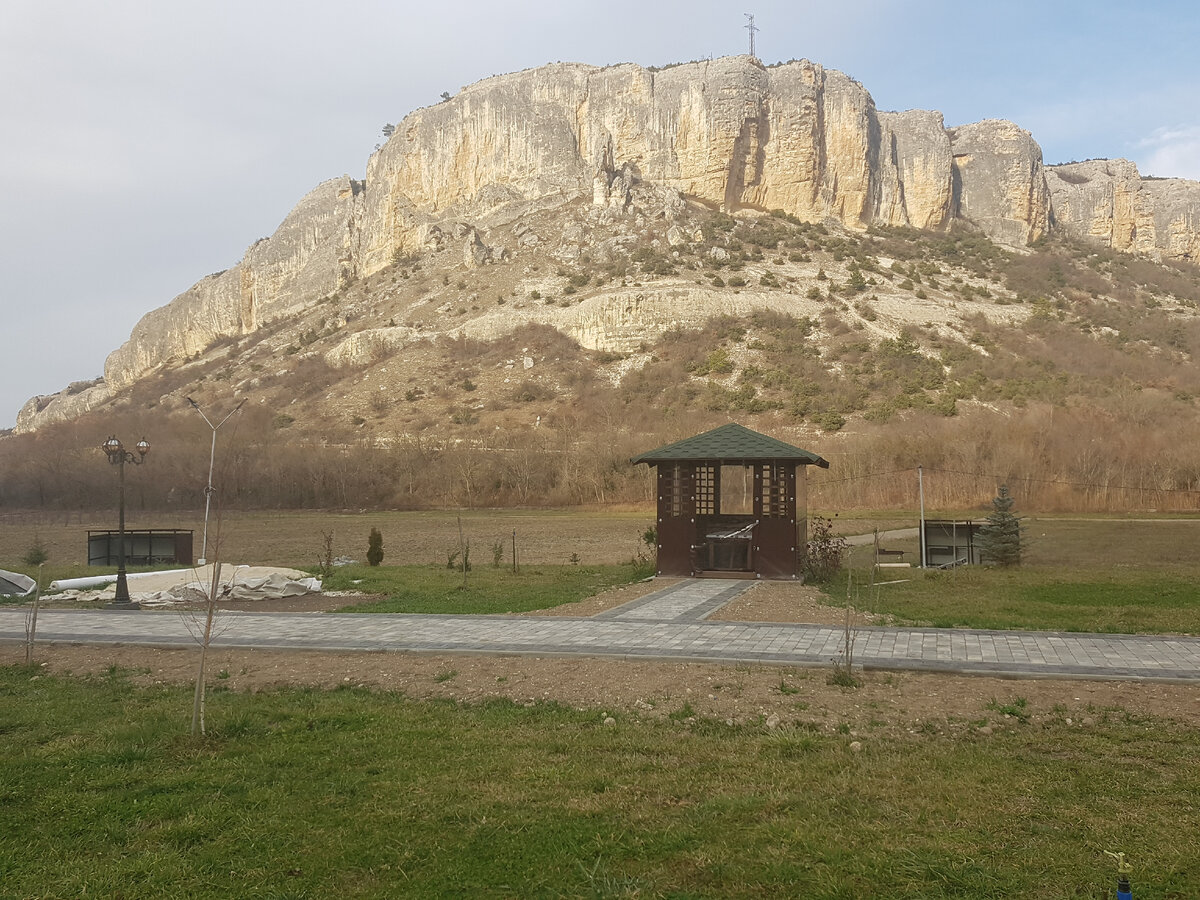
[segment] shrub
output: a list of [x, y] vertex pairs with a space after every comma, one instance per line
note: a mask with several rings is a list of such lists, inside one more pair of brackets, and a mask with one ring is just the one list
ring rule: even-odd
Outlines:
[[848, 544], [844, 538], [833, 534], [831, 520], [817, 515], [810, 518], [809, 531], [809, 539], [806, 545], [806, 552], [802, 570], [806, 581], [821, 583], [827, 582], [840, 571], [845, 556], [848, 550]]
[[828, 411], [819, 414], [813, 418], [813, 422], [825, 432], [830, 433], [839, 431], [846, 425], [846, 419], [841, 415], [832, 411]]
[[373, 527], [370, 531], [368, 542], [367, 561], [369, 566], [378, 566], [382, 562], [384, 555], [382, 534], [378, 529]]

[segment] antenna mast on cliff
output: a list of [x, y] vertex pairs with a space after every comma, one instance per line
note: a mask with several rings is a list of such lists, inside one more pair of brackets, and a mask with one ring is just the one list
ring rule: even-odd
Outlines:
[[754, 14], [744, 14], [748, 20], [748, 24], [744, 26], [747, 30], [749, 34], [749, 55], [756, 58], [755, 47], [755, 33], [760, 30], [754, 23]]

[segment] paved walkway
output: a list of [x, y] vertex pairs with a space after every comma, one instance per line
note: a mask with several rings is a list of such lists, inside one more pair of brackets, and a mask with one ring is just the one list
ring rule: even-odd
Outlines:
[[[846, 636], [841, 628], [829, 626], [708, 621], [703, 618], [749, 587], [749, 582], [687, 580], [592, 618], [349, 614], [220, 613], [213, 646], [242, 648], [608, 656], [731, 663], [768, 663], [801, 666], [827, 666], [841, 655]], [[854, 661], [867, 669], [931, 671], [1018, 677], [1095, 678], [1122, 680], [1157, 679], [1200, 683], [1200, 638], [970, 630], [861, 627], [854, 634]], [[138, 644], [160, 647], [195, 647], [186, 616], [171, 611], [50, 610], [39, 613], [38, 641], [95, 644]], [[24, 609], [0, 609], [0, 643], [24, 641]]]

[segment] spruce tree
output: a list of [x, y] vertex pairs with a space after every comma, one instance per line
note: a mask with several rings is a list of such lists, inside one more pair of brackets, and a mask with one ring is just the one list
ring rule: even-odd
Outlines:
[[1000, 485], [997, 497], [992, 500], [993, 510], [987, 517], [987, 523], [979, 529], [977, 543], [984, 561], [1007, 567], [1019, 565], [1021, 561], [1022, 541], [1020, 520], [1012, 511], [1014, 501], [1006, 485]]
[[372, 527], [369, 536], [369, 546], [367, 554], [367, 561], [370, 566], [379, 566], [383, 558], [383, 541], [381, 532], [376, 528]]

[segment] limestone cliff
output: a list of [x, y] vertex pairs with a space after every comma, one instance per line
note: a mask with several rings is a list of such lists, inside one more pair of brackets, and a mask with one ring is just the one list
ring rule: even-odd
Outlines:
[[955, 192], [955, 216], [977, 227], [998, 243], [1010, 246], [1024, 246], [1046, 234], [1050, 217], [1050, 199], [1043, 168], [1041, 150], [1029, 133], [1006, 121], [988, 120], [950, 130]]
[[119, 390], [161, 364], [190, 357], [221, 337], [236, 336], [254, 331], [261, 325], [309, 306], [358, 274], [352, 250], [359, 183], [344, 177], [321, 184], [301, 200], [271, 237], [254, 243], [234, 268], [206, 277], [165, 306], [150, 312], [137, 323], [128, 342], [108, 356], [105, 366], [105, 380], [111, 390]]
[[[104, 381], [82, 396], [67, 393], [31, 400], [18, 418], [17, 431], [78, 414], [160, 367], [192, 357], [219, 339], [240, 336], [308, 308], [347, 284], [378, 273], [403, 256], [443, 247], [447, 239], [467, 240], [463, 258], [467, 267], [499, 261], [510, 249], [489, 247], [481, 235], [533, 213], [580, 200], [619, 216], [653, 189], [657, 216], [674, 217], [685, 198], [723, 209], [779, 210], [807, 221], [831, 221], [855, 230], [878, 224], [940, 230], [957, 221], [976, 227], [998, 243], [1019, 249], [1057, 227], [1110, 248], [1192, 260], [1200, 253], [1200, 182], [1142, 179], [1130, 162], [1101, 160], [1044, 169], [1040, 147], [1013, 123], [991, 120], [947, 129], [939, 112], [879, 112], [864, 87], [845, 75], [805, 60], [769, 67], [745, 55], [652, 70], [631, 64], [603, 67], [557, 64], [488, 79], [463, 89], [455, 98], [409, 114], [369, 161], [364, 182], [342, 177], [320, 185], [300, 201], [272, 236], [255, 243], [232, 269], [205, 278], [137, 324], [127, 342], [108, 357]], [[375, 356], [410, 336], [388, 329], [347, 349], [349, 360]], [[532, 249], [538, 238], [514, 233], [517, 253]]]
[[[809, 221], [833, 219], [856, 229], [878, 222], [936, 229], [949, 223], [953, 203], [950, 143], [939, 114], [926, 112], [880, 114], [866, 90], [847, 76], [804, 60], [768, 69], [750, 57], [741, 56], [683, 65], [656, 72], [630, 64], [601, 68], [566, 63], [489, 79], [468, 87], [450, 101], [411, 114], [368, 163], [360, 259], [364, 275], [388, 265], [395, 254], [419, 250], [428, 224], [463, 215], [480, 221], [526, 204], [591, 195], [596, 203], [611, 205], [632, 176], [730, 210], [744, 207], [780, 209]], [[1023, 222], [1007, 223], [1002, 210], [986, 218], [998, 237], [1030, 230]], [[1046, 209], [1031, 211], [1044, 222]], [[1016, 204], [1013, 214], [1032, 214]]]
[[1146, 254], [1158, 259], [1200, 260], [1200, 182], [1177, 179], [1143, 179], [1134, 163], [1123, 159], [1095, 160], [1049, 167], [1047, 180], [1052, 199], [1056, 226], [1075, 237], [1116, 250]]

